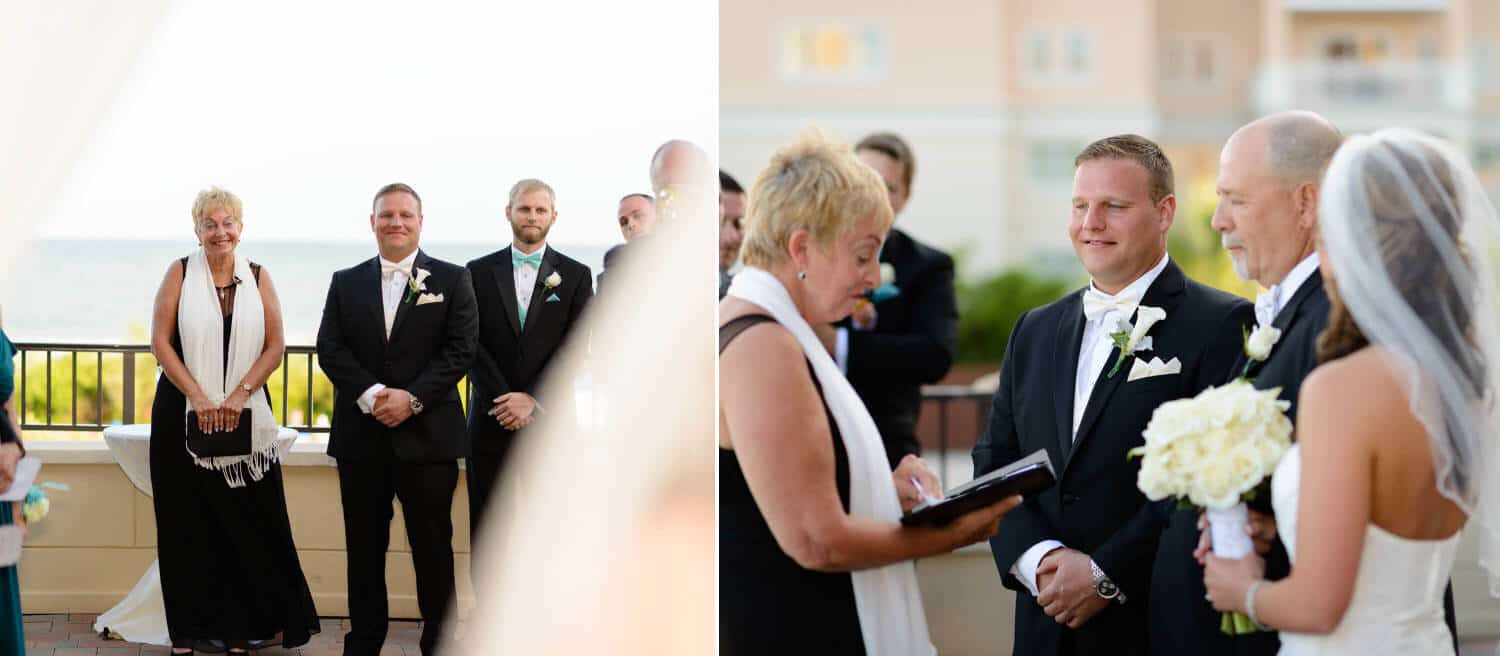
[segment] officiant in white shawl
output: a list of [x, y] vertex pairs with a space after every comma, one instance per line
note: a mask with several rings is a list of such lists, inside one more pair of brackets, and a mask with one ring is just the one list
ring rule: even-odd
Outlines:
[[[252, 643], [262, 645], [278, 636], [288, 649], [305, 643], [319, 628], [318, 617], [292, 539], [275, 442], [278, 429], [264, 385], [283, 358], [284, 344], [281, 309], [269, 272], [235, 253], [243, 229], [241, 200], [225, 190], [214, 188], [199, 193], [191, 212], [200, 248], [171, 263], [158, 291], [152, 321], [152, 351], [161, 366], [151, 417], [150, 463], [163, 600], [174, 654], [222, 640], [231, 653], [244, 653]], [[189, 416], [196, 420], [195, 428], [211, 437], [237, 429], [244, 409], [249, 409], [250, 449], [242, 455], [212, 457], [194, 452], [187, 437]]]
[[873, 421], [835, 362], [832, 323], [850, 314], [858, 298], [880, 283], [878, 254], [894, 218], [881, 177], [857, 159], [850, 148], [812, 133], [779, 150], [754, 184], [749, 197], [742, 254], [745, 269], [736, 277], [720, 307], [719, 515], [720, 599], [720, 652], [726, 654], [783, 653], [933, 655], [912, 560], [983, 540], [995, 533], [999, 518], [1019, 501], [1014, 497], [971, 513], [942, 528], [907, 528], [898, 523], [901, 513], [942, 488], [923, 460], [910, 455], [892, 472]]

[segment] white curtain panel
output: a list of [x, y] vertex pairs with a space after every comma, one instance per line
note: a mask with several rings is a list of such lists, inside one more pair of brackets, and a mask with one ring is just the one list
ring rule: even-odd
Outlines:
[[11, 264], [37, 230], [59, 188], [127, 78], [132, 65], [161, 20], [169, 3], [165, 0], [0, 0], [0, 303], [5, 292], [23, 279]]

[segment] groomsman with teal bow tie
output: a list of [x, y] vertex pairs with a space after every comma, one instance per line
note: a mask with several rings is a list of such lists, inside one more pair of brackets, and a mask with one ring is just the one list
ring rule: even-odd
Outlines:
[[[468, 428], [473, 450], [465, 465], [470, 505], [471, 542], [477, 545], [488, 503], [509, 453], [526, 428], [543, 412], [559, 414], [566, 420], [575, 414], [570, 385], [560, 383], [555, 391], [544, 387], [548, 370], [594, 293], [590, 268], [548, 246], [545, 240], [557, 217], [554, 189], [538, 179], [523, 179], [512, 187], [505, 213], [514, 237], [511, 246], [468, 263], [479, 308], [480, 326], [476, 358], [468, 376], [472, 385], [468, 406]], [[554, 394], [541, 403], [536, 396], [544, 390]]]

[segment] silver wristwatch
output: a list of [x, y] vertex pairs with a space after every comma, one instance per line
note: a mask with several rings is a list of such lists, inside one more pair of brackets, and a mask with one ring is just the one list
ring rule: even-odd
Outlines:
[[414, 395], [410, 397], [409, 405], [413, 414], [419, 414], [423, 409], [423, 405]]
[[253, 392], [253, 389], [247, 384], [243, 383], [239, 386], [244, 392], [249, 393]]
[[1092, 572], [1096, 594], [1103, 599], [1117, 601], [1123, 604], [1126, 600], [1125, 596], [1118, 587], [1105, 573], [1097, 564], [1090, 560], [1091, 572]]

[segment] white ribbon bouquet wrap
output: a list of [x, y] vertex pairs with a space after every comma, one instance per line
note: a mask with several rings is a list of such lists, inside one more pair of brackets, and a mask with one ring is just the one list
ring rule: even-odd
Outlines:
[[[1174, 496], [1187, 505], [1206, 509], [1215, 556], [1239, 559], [1251, 553], [1253, 546], [1244, 528], [1248, 521], [1248, 509], [1245, 502], [1272, 472], [1291, 444], [1292, 425], [1285, 413], [1290, 404], [1277, 399], [1280, 389], [1256, 390], [1247, 379], [1238, 379], [1222, 386], [1210, 388], [1191, 398], [1167, 402], [1156, 408], [1144, 433], [1145, 445], [1129, 452], [1142, 457], [1137, 487], [1154, 502]], [[1220, 627], [1226, 634], [1243, 634], [1256, 630], [1249, 618], [1239, 613], [1225, 613]]]

